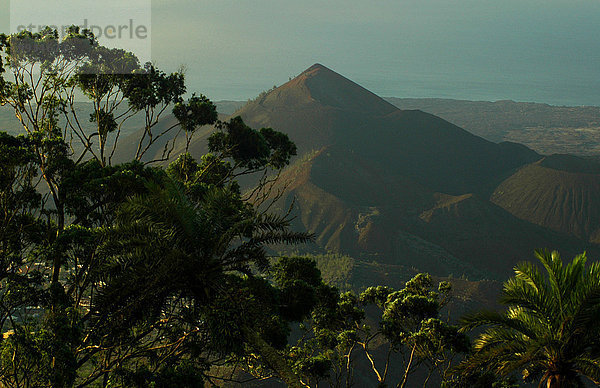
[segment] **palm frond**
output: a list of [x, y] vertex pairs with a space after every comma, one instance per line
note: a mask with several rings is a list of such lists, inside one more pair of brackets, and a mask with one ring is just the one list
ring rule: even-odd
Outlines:
[[554, 295], [552, 294], [537, 267], [529, 262], [519, 264], [515, 268], [515, 272], [516, 276], [505, 282], [500, 300], [501, 303], [508, 305], [517, 305], [530, 310], [534, 313], [546, 318], [555, 316], [557, 314]]
[[501, 301], [508, 308], [503, 314], [495, 312], [481, 312], [463, 317], [463, 331], [483, 326], [488, 328], [474, 340], [474, 354], [464, 362], [463, 369], [483, 367], [504, 375], [523, 370], [529, 375], [535, 371], [544, 381], [550, 378], [558, 378], [567, 386], [581, 386], [580, 376], [585, 376], [593, 381], [600, 381], [600, 275], [600, 263], [595, 263], [586, 268], [587, 258], [584, 252], [565, 265], [556, 251], [539, 250], [534, 253], [547, 273], [545, 277], [532, 263], [523, 263], [515, 267], [515, 276], [504, 283]]
[[507, 316], [494, 311], [483, 311], [467, 315], [460, 319], [462, 326], [461, 331], [471, 330], [477, 327], [484, 326], [490, 326], [511, 329], [528, 336], [535, 337], [535, 332], [533, 332], [531, 328], [526, 326], [522, 321]]
[[573, 360], [580, 374], [586, 377], [596, 385], [600, 385], [600, 358], [596, 357], [596, 358], [584, 356], [580, 356]]

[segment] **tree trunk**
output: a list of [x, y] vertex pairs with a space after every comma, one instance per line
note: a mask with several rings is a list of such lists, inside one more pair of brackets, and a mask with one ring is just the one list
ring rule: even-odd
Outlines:
[[[54, 251], [53, 265], [52, 274], [52, 284], [57, 284], [59, 283], [61, 264], [62, 266], [61, 254]], [[65, 223], [64, 206], [59, 202], [55, 199], [58, 215], [57, 235], [57, 239], [63, 231], [65, 227]]]
[[413, 346], [410, 356], [410, 358], [404, 374], [403, 379], [398, 385], [399, 388], [404, 388], [406, 385], [410, 370], [410, 369], [412, 365], [414, 355], [416, 348], [416, 342]]
[[285, 359], [255, 331], [246, 327], [243, 330], [245, 336], [249, 343], [266, 361], [269, 366], [288, 387], [299, 388], [303, 388], [304, 386], [301, 382], [299, 377], [295, 374]]
[[546, 388], [560, 388], [561, 386], [562, 379], [560, 375], [550, 375], [546, 381]]

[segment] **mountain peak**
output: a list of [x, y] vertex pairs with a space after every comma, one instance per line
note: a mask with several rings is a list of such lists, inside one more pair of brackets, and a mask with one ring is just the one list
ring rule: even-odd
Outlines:
[[[311, 66], [302, 72], [297, 78], [313, 77], [318, 75], [325, 76], [327, 73], [330, 76], [345, 78], [331, 69], [319, 63], [316, 63]], [[347, 80], [351, 82], [353, 81]]]
[[319, 63], [315, 63], [299, 75], [288, 82], [256, 98], [234, 113], [242, 117], [249, 125], [259, 127], [271, 127], [287, 131], [296, 144], [299, 153], [311, 151], [318, 143], [320, 148], [335, 141], [337, 129], [350, 127], [358, 122], [371, 122], [400, 111], [399, 109], [361, 86]]
[[303, 74], [315, 71], [320, 71], [324, 70], [333, 71], [320, 63], [315, 63], [303, 72]]
[[399, 109], [368, 90], [336, 72], [319, 63], [315, 63], [292, 80], [271, 92], [271, 96], [267, 96], [264, 102], [276, 102], [274, 101], [284, 99], [288, 108], [294, 104], [290, 105], [290, 96], [293, 96], [298, 104], [311, 103], [317, 103], [321, 105], [349, 111], [367, 113], [373, 115], [386, 115]]

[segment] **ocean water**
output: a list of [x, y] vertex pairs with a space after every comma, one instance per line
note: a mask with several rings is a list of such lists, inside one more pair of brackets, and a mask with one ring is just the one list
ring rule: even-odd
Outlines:
[[[478, 74], [470, 72], [461, 73], [457, 71], [450, 75], [432, 72], [428, 74], [404, 72], [393, 74], [378, 71], [364, 72], [357, 71], [348, 74], [331, 67], [343, 75], [380, 96], [385, 97], [416, 98], [443, 98], [482, 101], [512, 100], [523, 102], [538, 102], [561, 106], [600, 106], [600, 77], [585, 79], [549, 79], [542, 74], [535, 78], [531, 77], [524, 79], [507, 75], [494, 77], [487, 74]], [[244, 71], [237, 72], [238, 79], [233, 80], [234, 75], [226, 77], [217, 76], [209, 80], [204, 79], [196, 81], [194, 75], [187, 75], [192, 85], [198, 84], [205, 94], [214, 99], [246, 100], [254, 97], [261, 92], [285, 83], [290, 77], [264, 76], [256, 75], [247, 79], [243, 77]]]
[[211, 98], [244, 100], [285, 81], [317, 62], [329, 67], [382, 96], [409, 97], [438, 97], [477, 100], [502, 100], [531, 101], [560, 105], [600, 105], [600, 0], [406, 0], [395, 2], [384, 0], [363, 1], [347, 0], [288, 2], [269, 0], [238, 1], [228, 0], [187, 2], [174, 0], [155, 10], [153, 42], [153, 56], [169, 69], [183, 63], [187, 68], [191, 89], [202, 91]]
[[444, 78], [435, 76], [427, 78], [417, 75], [404, 75], [395, 79], [379, 79], [375, 77], [366, 77], [362, 85], [382, 96], [396, 97], [435, 98], [444, 98], [483, 101], [512, 100], [523, 102], [540, 102], [552, 105], [575, 106], [600, 106], [600, 78], [587, 81], [573, 80], [548, 80], [544, 78], [521, 80], [516, 77], [512, 79], [496, 79], [482, 75], [465, 74], [462, 79]]
[[[300, 1], [256, 0], [152, 0], [152, 21], [150, 29], [152, 59], [162, 70], [173, 71], [185, 66], [189, 92], [202, 93], [215, 100], [245, 100], [286, 81], [315, 63], [321, 63], [382, 96], [405, 97], [434, 97], [479, 100], [500, 100], [531, 101], [560, 105], [600, 105], [600, 0], [370, 0], [308, 0]], [[0, 0], [0, 32], [8, 32], [9, 24], [5, 1]], [[65, 0], [65, 7], [77, 0]]]

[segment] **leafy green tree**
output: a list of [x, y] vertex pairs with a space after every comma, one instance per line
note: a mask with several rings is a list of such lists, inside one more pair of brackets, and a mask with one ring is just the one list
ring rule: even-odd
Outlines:
[[[48, 214], [52, 216], [58, 238], [68, 224], [67, 194], [65, 181], [77, 169], [94, 160], [102, 167], [109, 166], [117, 146], [122, 126], [136, 114], [144, 116], [144, 123], [135, 153], [130, 159], [147, 163], [154, 162], [145, 155], [154, 143], [184, 126], [186, 137], [190, 137], [198, 126], [214, 123], [217, 118], [216, 109], [209, 99], [194, 97], [186, 103], [182, 97], [186, 91], [183, 73], [164, 74], [149, 63], [142, 66], [134, 55], [119, 49], [111, 49], [101, 46], [90, 31], [72, 25], [63, 39], [59, 39], [57, 31], [47, 28], [38, 33], [27, 31], [0, 37], [0, 51], [2, 59], [0, 66], [0, 106], [8, 105], [12, 108], [31, 144], [36, 163], [49, 193]], [[186, 117], [167, 128], [156, 131], [157, 124], [171, 106], [178, 112], [187, 111]], [[89, 117], [82, 117], [75, 98], [80, 95], [88, 97], [93, 108]], [[63, 264], [59, 253], [53, 257], [52, 281], [58, 285]], [[176, 135], [167, 143], [159, 160], [168, 160], [176, 142]]]
[[546, 272], [545, 277], [533, 263], [522, 263], [515, 268], [515, 276], [505, 282], [500, 301], [509, 307], [504, 313], [492, 312], [480, 312], [463, 318], [465, 330], [483, 326], [488, 328], [474, 341], [474, 353], [464, 361], [459, 370], [467, 374], [474, 370], [485, 369], [504, 377], [519, 371], [525, 380], [538, 380], [540, 386], [555, 387], [583, 386], [583, 379], [587, 378], [596, 384], [600, 383], [600, 278], [600, 264], [596, 263], [586, 266], [587, 259], [584, 253], [565, 265], [557, 252], [536, 251], [535, 255]]
[[[218, 123], [215, 105], [206, 97], [197, 94], [184, 101], [185, 85], [182, 72], [166, 74], [149, 64], [141, 65], [133, 55], [122, 50], [101, 47], [90, 32], [73, 26], [62, 41], [53, 29], [0, 36], [0, 104], [12, 107], [24, 131], [19, 138], [0, 133], [0, 260], [0, 317], [5, 338], [0, 341], [0, 380], [3, 386], [174, 386], [197, 386], [212, 378], [207, 371], [216, 363], [233, 364], [256, 356], [267, 369], [293, 386], [301, 384], [280, 351], [285, 345], [291, 316], [283, 317], [282, 293], [262, 278], [268, 264], [267, 244], [305, 242], [310, 236], [288, 231], [288, 220], [261, 212], [242, 194], [237, 178], [243, 175], [259, 174], [255, 195], [263, 197], [270, 174], [284, 167], [295, 153], [295, 145], [283, 134], [266, 127], [255, 131], [238, 118]], [[198, 127], [213, 123], [217, 130], [208, 142], [211, 153], [197, 161], [185, 152], [164, 171], [154, 162], [170, 160], [179, 132], [185, 135], [186, 151]], [[124, 123], [137, 114], [145, 117], [129, 163], [114, 165], [112, 161]], [[88, 98], [93, 108], [89, 117], [81, 117], [74, 98], [80, 94]], [[169, 138], [158, 160], [148, 154], [153, 145]], [[175, 124], [157, 130], [162, 117], [171, 110]]]
[[506, 377], [500, 376], [482, 367], [483, 368], [469, 370], [468, 372], [456, 373], [456, 370], [450, 370], [448, 376], [441, 386], [445, 388], [470, 388], [474, 387], [479, 388], [517, 388], [519, 385], [515, 376], [508, 376]]
[[[0, 133], [0, 276], [0, 325], [5, 333], [14, 333], [18, 321], [29, 315], [31, 306], [40, 304], [47, 299], [47, 293], [43, 288], [43, 277], [35, 268], [35, 262], [31, 262], [31, 256], [37, 245], [45, 241], [46, 226], [33, 212], [40, 208], [42, 197], [35, 189], [37, 174], [37, 168], [31, 142], [23, 136], [15, 137]], [[35, 373], [29, 373], [40, 364], [41, 354], [37, 345], [26, 329], [20, 335], [11, 337], [4, 341], [0, 349], [0, 383], [4, 386], [36, 385], [37, 377]], [[22, 357], [25, 352], [29, 357]]]
[[[307, 334], [291, 352], [296, 355], [298, 373], [303, 373], [316, 382], [326, 378], [331, 386], [351, 386], [354, 382], [356, 358], [360, 355], [365, 357], [374, 376], [374, 385], [388, 386], [391, 371], [403, 371], [394, 375], [399, 378], [397, 386], [406, 386], [409, 376], [420, 368], [428, 372], [423, 383], [425, 386], [434, 372], [443, 380], [449, 378], [449, 370], [457, 354], [468, 352], [469, 339], [456, 328], [439, 319], [440, 310], [447, 303], [451, 286], [446, 282], [441, 282], [435, 290], [431, 275], [419, 274], [405, 284], [402, 290], [396, 291], [384, 286], [370, 287], [358, 296], [351, 292], [339, 294], [332, 288], [320, 290], [319, 301], [313, 311]], [[378, 327], [374, 329], [367, 322], [373, 311], [378, 311]]]
[[[94, 350], [95, 358], [110, 359], [106, 354], [125, 345], [155, 353], [152, 358], [161, 360], [168, 351], [171, 366], [188, 359], [191, 345], [198, 353], [226, 357], [230, 353], [243, 354], [245, 343], [255, 347], [283, 379], [287, 378], [271, 348], [276, 343], [285, 344], [288, 332], [280, 330], [271, 345], [259, 335], [266, 324], [270, 330], [263, 330], [273, 336], [274, 328], [281, 327], [276, 314], [260, 315], [261, 311], [270, 311], [271, 300], [263, 280], [253, 278], [250, 264], [264, 266], [267, 259], [263, 245], [268, 242], [292, 243], [306, 241], [307, 235], [288, 233], [286, 220], [270, 216], [253, 216], [252, 209], [241, 201], [235, 194], [219, 188], [210, 189], [199, 202], [190, 202], [182, 190], [172, 183], [165, 183], [165, 187], [153, 186], [148, 194], [132, 198], [119, 212], [115, 225], [107, 230], [102, 255], [107, 257], [99, 272], [101, 280], [105, 285], [99, 289], [91, 306], [99, 313], [92, 321], [95, 334], [105, 333], [101, 344]], [[125, 364], [121, 362], [120, 368], [137, 368], [135, 359], [131, 356]], [[178, 343], [177, 352], [173, 352], [170, 343]], [[265, 293], [266, 297], [255, 300], [254, 295]], [[210, 357], [203, 362], [217, 362]]]

